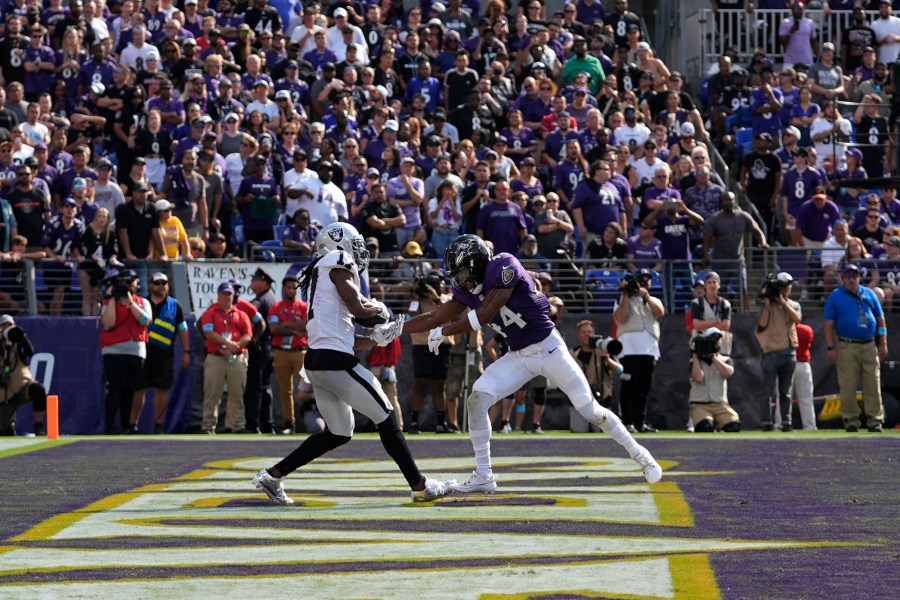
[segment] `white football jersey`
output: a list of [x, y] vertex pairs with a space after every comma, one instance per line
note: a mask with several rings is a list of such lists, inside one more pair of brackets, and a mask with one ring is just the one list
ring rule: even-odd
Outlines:
[[353, 257], [347, 252], [333, 250], [318, 260], [314, 266], [308, 293], [308, 313], [307, 334], [310, 349], [328, 349], [353, 354], [355, 338], [355, 327], [353, 316], [339, 295], [334, 284], [330, 278], [330, 270], [335, 269], [345, 269], [349, 271], [356, 286], [360, 287], [360, 277]]

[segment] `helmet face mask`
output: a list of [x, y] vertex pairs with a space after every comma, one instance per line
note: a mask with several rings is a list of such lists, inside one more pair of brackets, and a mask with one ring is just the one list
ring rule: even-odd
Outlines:
[[322, 229], [316, 239], [316, 252], [318, 256], [323, 256], [332, 251], [337, 250], [351, 253], [358, 268], [361, 272], [367, 268], [370, 256], [369, 252], [365, 245], [364, 239], [351, 224], [340, 222], [335, 222]]
[[[481, 239], [473, 235], [464, 235], [455, 239], [446, 250], [444, 260], [444, 269], [453, 283], [454, 287], [466, 290], [479, 295], [483, 286], [486, 268], [492, 256], [490, 250]], [[472, 289], [467, 288], [469, 283], [473, 285]]]

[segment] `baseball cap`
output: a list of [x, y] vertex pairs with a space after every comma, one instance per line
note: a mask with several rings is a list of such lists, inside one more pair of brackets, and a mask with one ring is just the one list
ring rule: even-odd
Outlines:
[[336, 18], [341, 17], [345, 17], [345, 19], [348, 15], [348, 14], [345, 8], [341, 7], [340, 7], [334, 11], [333, 16]]
[[173, 205], [165, 199], [162, 199], [157, 201], [154, 205], [155, 210], [158, 212], [167, 211], [172, 209]]
[[784, 132], [785, 134], [794, 136], [794, 137], [799, 139], [801, 135], [799, 129], [794, 126], [790, 126], [786, 128], [785, 127]]
[[387, 121], [385, 125], [385, 129], [388, 130], [395, 132], [399, 131], [399, 124], [396, 120], [392, 119]]
[[258, 141], [261, 145], [266, 140], [269, 144], [273, 143], [273, 139], [271, 135], [267, 133], [260, 135]]
[[289, 91], [287, 90], [281, 90], [276, 93], [275, 98], [276, 100], [283, 99], [281, 98], [290, 100], [291, 99], [291, 95]]
[[888, 244], [896, 247], [900, 247], [900, 237], [896, 236], [892, 236], [888, 241]]
[[828, 50], [834, 51], [835, 47], [833, 43], [831, 42], [827, 42], [822, 45], [822, 49], [823, 51]]
[[678, 71], [672, 71], [670, 75], [669, 79], [673, 81], [683, 81], [683, 77], [681, 73]]
[[423, 256], [423, 252], [420, 245], [414, 241], [409, 241], [404, 248], [403, 252], [411, 256]]
[[367, 237], [369, 238], [365, 238], [365, 245], [368, 249], [368, 247], [372, 247], [379, 248], [380, 244], [378, 239], [374, 237]]
[[234, 288], [231, 283], [227, 282], [223, 282], [218, 286], [217, 293], [221, 293], [234, 294]]
[[558, 121], [562, 121], [563, 120], [568, 121], [571, 117], [571, 115], [566, 111], [562, 111], [558, 113], [557, 117]]
[[415, 160], [411, 157], [407, 156], [408, 157], [405, 157], [401, 160], [401, 164], [405, 164], [409, 163], [410, 164], [415, 164]]
[[151, 283], [162, 282], [168, 282], [168, 278], [166, 274], [161, 272], [157, 272], [152, 275], [150, 279]]
[[789, 273], [785, 272], [780, 272], [776, 275], [775, 280], [779, 285], [783, 285], [785, 286], [789, 284], [793, 283], [794, 279]]
[[649, 50], [651, 49], [649, 43], [645, 42], [639, 42], [637, 45], [637, 50]]
[[721, 330], [715, 327], [708, 328], [700, 334], [703, 337], [707, 338], [716, 336], [714, 337], [720, 338], [724, 336]]
[[87, 183], [85, 179], [81, 177], [77, 177], [73, 180], [72, 189], [82, 189], [87, 187]]
[[160, 88], [172, 89], [174, 86], [173, 82], [171, 80], [165, 79], [160, 82]]
[[133, 191], [147, 192], [150, 188], [149, 187], [146, 183], [142, 182], [138, 182], [133, 186]]
[[252, 280], [261, 280], [266, 281], [270, 284], [274, 283], [275, 280], [262, 268], [258, 268], [251, 277]]
[[851, 148], [846, 151], [846, 155], [848, 156], [852, 156], [856, 158], [861, 161], [863, 159], [863, 155], [861, 151], [857, 148]]
[[227, 240], [226, 236], [222, 233], [220, 232], [216, 232], [218, 233], [211, 234], [209, 237], [209, 241], [212, 242], [224, 242]]
[[228, 121], [232, 120], [236, 121], [240, 121], [240, 117], [237, 113], [231, 112], [226, 115], [224, 121]]
[[691, 137], [695, 135], [695, 128], [693, 124], [688, 122], [684, 122], [680, 127], [680, 137]]
[[266, 88], [267, 90], [269, 87], [269, 83], [265, 80], [260, 79], [255, 82], [253, 86], [254, 88], [261, 87], [261, 86]]
[[537, 241], [536, 237], [534, 235], [530, 234], [524, 238], [523, 243], [528, 242], [532, 242], [536, 243]]
[[14, 319], [11, 315], [7, 314], [3, 314], [0, 318], [0, 325], [5, 324], [15, 325], [15, 323]]
[[773, 140], [772, 135], [767, 132], [762, 132], [756, 136], [756, 139], [764, 141], [772, 142]]
[[44, 150], [45, 152], [48, 148], [47, 145], [43, 142], [37, 142], [33, 147], [34, 151]]
[[77, 202], [72, 198], [71, 197], [67, 197], [62, 203], [62, 207], [69, 206], [77, 206]]
[[847, 263], [844, 267], [842, 271], [843, 272], [845, 273], [850, 272], [854, 272], [859, 273], [859, 269], [857, 265], [853, 263]]
[[379, 170], [373, 167], [369, 167], [366, 173], [368, 177], [378, 177], [381, 175], [380, 174]]

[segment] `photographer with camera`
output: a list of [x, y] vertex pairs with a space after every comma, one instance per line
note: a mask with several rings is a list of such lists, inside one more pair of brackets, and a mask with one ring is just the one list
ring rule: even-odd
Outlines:
[[620, 296], [614, 308], [614, 317], [617, 330], [617, 337], [623, 347], [619, 357], [624, 371], [621, 377], [620, 409], [623, 423], [630, 433], [643, 432], [655, 433], [656, 429], [644, 423], [655, 364], [660, 356], [659, 338], [660, 334], [659, 320], [665, 315], [665, 309], [661, 301], [648, 293], [652, 278], [650, 270], [642, 269], [636, 273], [624, 276], [620, 285]]
[[719, 353], [724, 335], [717, 327], [710, 327], [698, 334], [692, 341], [692, 350], [689, 400], [691, 421], [694, 423], [694, 432], [712, 432], [716, 431], [735, 432], [740, 431], [739, 416], [729, 404], [727, 397], [727, 380], [735, 373], [732, 359]]
[[793, 431], [791, 418], [792, 410], [790, 390], [796, 363], [796, 349], [798, 345], [797, 327], [802, 318], [800, 305], [790, 299], [793, 279], [789, 272], [769, 273], [760, 292], [763, 307], [759, 314], [756, 335], [762, 350], [762, 365], [763, 377], [760, 409], [761, 424], [763, 431], [773, 431], [773, 412], [777, 403], [780, 407], [782, 430], [786, 432]]
[[[451, 433], [448, 424], [444, 388], [450, 361], [451, 338], [441, 344], [437, 353], [433, 354], [429, 348], [428, 333], [412, 333], [411, 337], [412, 345], [412, 360], [415, 380], [411, 399], [409, 432], [415, 434], [420, 432], [418, 419], [424, 398], [430, 388], [433, 404], [437, 417], [436, 433]], [[442, 272], [437, 270], [429, 270], [426, 274], [415, 278], [409, 308], [409, 315], [414, 316], [432, 311], [451, 298], [444, 293], [444, 277]]]
[[0, 359], [2, 366], [0, 373], [0, 436], [15, 435], [15, 418], [18, 407], [29, 402], [33, 403], [34, 413], [34, 435], [45, 435], [44, 424], [47, 393], [43, 385], [35, 381], [29, 368], [30, 359], [34, 354], [34, 348], [23, 329], [17, 326], [12, 316], [5, 314], [0, 317]]
[[[610, 408], [612, 403], [613, 385], [613, 374], [623, 372], [623, 367], [611, 356], [621, 349], [621, 343], [614, 339], [595, 335], [593, 322], [589, 320], [581, 320], [576, 325], [578, 344], [570, 353], [582, 369], [587, 379], [594, 398], [605, 408]], [[586, 433], [590, 431], [599, 431], [598, 427], [590, 423], [570, 405], [570, 430], [575, 433]]]
[[143, 364], [147, 355], [146, 346], [149, 339], [148, 325], [153, 317], [149, 302], [138, 295], [139, 277], [135, 270], [127, 269], [103, 281], [106, 288], [100, 314], [103, 328], [100, 334], [100, 341], [107, 392], [106, 401], [106, 434], [117, 433], [115, 422], [116, 413], [119, 412], [121, 428], [125, 430], [129, 425], [134, 394], [141, 388], [143, 380]]

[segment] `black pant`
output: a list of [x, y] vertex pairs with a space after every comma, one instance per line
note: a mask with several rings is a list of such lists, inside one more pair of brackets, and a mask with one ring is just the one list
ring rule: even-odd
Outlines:
[[656, 360], [654, 356], [646, 355], [623, 356], [619, 360], [623, 367], [623, 374], [628, 374], [629, 378], [623, 378], [621, 382], [620, 404], [623, 424], [632, 426], [639, 430], [643, 427], [648, 399]]
[[120, 424], [123, 430], [129, 426], [133, 396], [135, 391], [141, 388], [143, 377], [143, 358], [137, 356], [120, 354], [103, 354], [104, 375], [106, 390], [106, 430], [108, 434], [116, 431], [115, 420], [118, 411]]
[[264, 433], [271, 433], [272, 429], [271, 395], [269, 391], [273, 369], [273, 360], [271, 348], [267, 345], [264, 349], [259, 349], [256, 344], [249, 345], [247, 377], [244, 399], [246, 427], [252, 431], [258, 429]]

